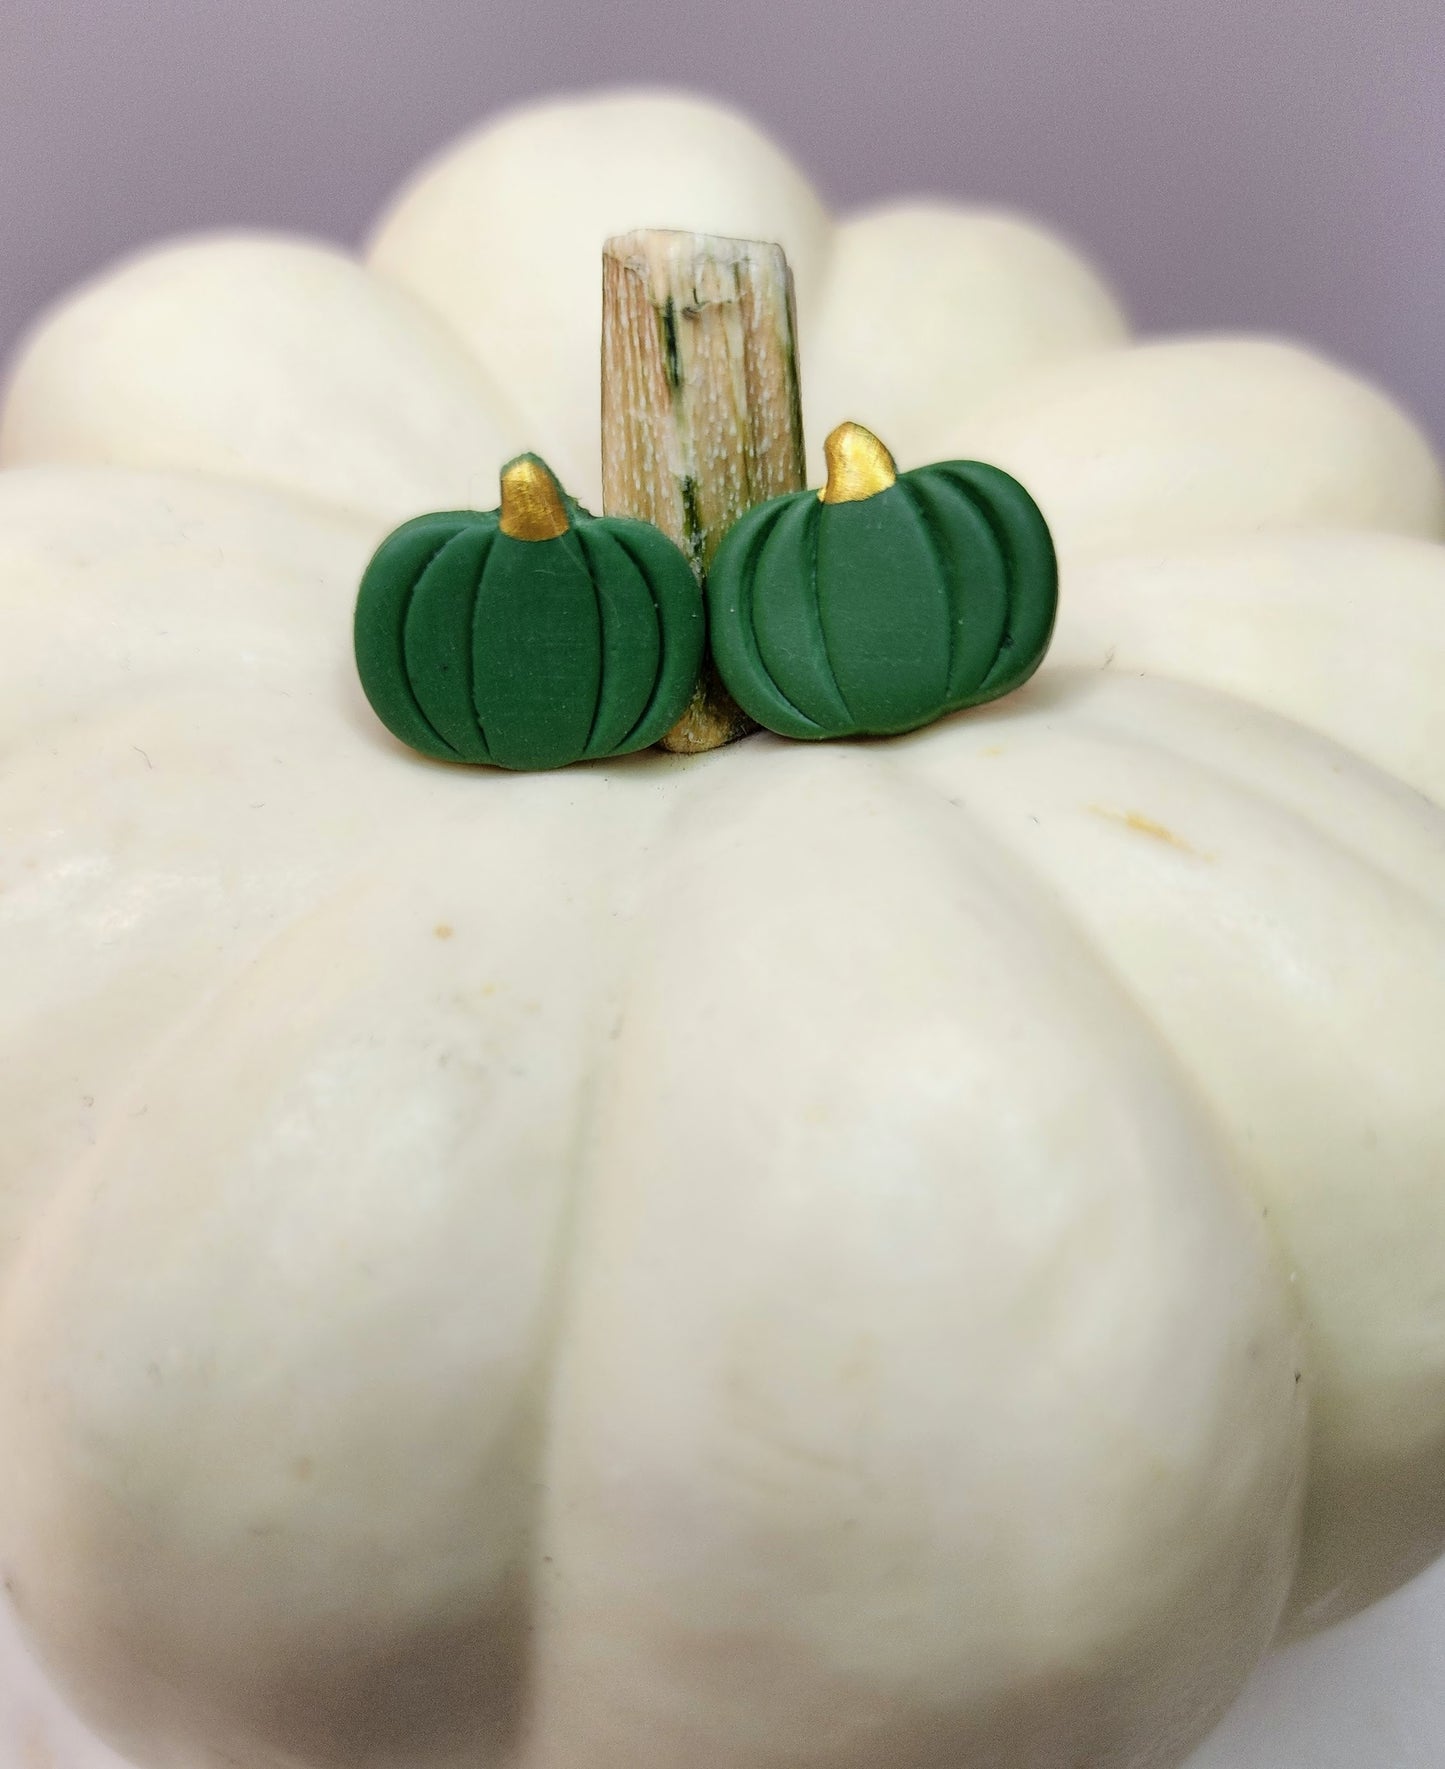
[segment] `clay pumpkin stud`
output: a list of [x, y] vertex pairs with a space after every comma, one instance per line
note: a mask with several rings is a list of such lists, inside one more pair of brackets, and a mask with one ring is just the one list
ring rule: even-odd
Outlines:
[[355, 656], [363, 688], [378, 717], [399, 739], [429, 757], [522, 770], [552, 769], [585, 759], [627, 754], [658, 742], [686, 708], [701, 667], [705, 613], [696, 580], [682, 553], [655, 527], [635, 519], [594, 517], [566, 495], [541, 459], [525, 454], [504, 467], [497, 511], [432, 513], [408, 521], [384, 539], [363, 576], [355, 612]]
[[1022, 684], [1040, 664], [1051, 637], [1057, 604], [1057, 567], [1051, 538], [1042, 513], [1022, 485], [998, 468], [974, 461], [950, 461], [899, 474], [885, 445], [860, 425], [845, 422], [826, 438], [827, 483], [822, 490], [781, 496], [751, 510], [729, 531], [712, 564], [707, 591], [712, 652], [727, 689], [751, 717], [778, 734], [803, 739], [896, 734], [928, 724], [947, 713], [997, 698]]

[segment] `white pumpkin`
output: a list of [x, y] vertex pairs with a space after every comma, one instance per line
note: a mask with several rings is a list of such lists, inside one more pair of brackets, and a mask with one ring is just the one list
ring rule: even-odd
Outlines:
[[[1378, 392], [1290, 345], [1224, 338], [1130, 346], [1110, 295], [1068, 248], [1013, 217], [912, 205], [832, 224], [800, 175], [736, 117], [690, 99], [633, 94], [521, 111], [460, 145], [402, 194], [362, 264], [307, 242], [231, 235], [148, 253], [48, 316], [20, 359], [4, 416], [0, 484], [0, 1569], [22, 1626], [76, 1706], [138, 1763], [162, 1769], [974, 1769], [1157, 1769], [1183, 1761], [1276, 1635], [1342, 1616], [1412, 1575], [1445, 1546], [1445, 1105], [1438, 1074], [1445, 1015], [1445, 492], [1427, 444]], [[811, 747], [758, 736], [724, 750], [513, 777], [421, 762], [376, 724], [353, 677], [348, 620], [361, 566], [386, 526], [421, 509], [493, 504], [497, 466], [521, 445], [543, 449], [578, 496], [597, 499], [598, 259], [607, 233], [672, 224], [783, 241], [797, 270], [808, 437], [851, 415], [883, 432], [904, 464], [972, 453], [1016, 472], [1054, 523], [1065, 573], [1055, 649], [1026, 691], [903, 740]]]

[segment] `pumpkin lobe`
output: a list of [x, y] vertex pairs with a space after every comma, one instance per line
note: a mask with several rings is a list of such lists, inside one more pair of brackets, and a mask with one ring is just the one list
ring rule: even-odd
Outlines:
[[922, 516], [898, 485], [870, 497], [823, 506], [817, 528], [816, 595], [822, 632], [840, 694], [849, 711], [851, 731], [884, 735], [909, 730], [940, 715], [946, 699], [952, 613], [943, 567]]
[[473, 696], [493, 762], [511, 769], [538, 770], [565, 766], [583, 756], [597, 715], [602, 672], [601, 610], [597, 591], [575, 534], [569, 532], [547, 540], [521, 540], [499, 531], [487, 556], [475, 596], [472, 633]]
[[478, 716], [472, 681], [471, 639], [477, 584], [497, 535], [491, 524], [463, 527], [432, 557], [415, 581], [406, 612], [403, 640], [407, 678], [425, 717], [461, 760], [484, 763], [491, 759], [482, 722]]

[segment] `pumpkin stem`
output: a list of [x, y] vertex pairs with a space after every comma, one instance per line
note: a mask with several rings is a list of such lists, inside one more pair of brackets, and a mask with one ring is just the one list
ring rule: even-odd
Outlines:
[[540, 457], [525, 453], [503, 467], [500, 477], [500, 504], [499, 527], [503, 534], [523, 541], [541, 541], [554, 538], [568, 531], [570, 523], [563, 494], [555, 477]]
[[[683, 550], [701, 583], [724, 534], [748, 508], [806, 485], [792, 276], [779, 245], [685, 232], [642, 230], [607, 241], [603, 257], [602, 421], [604, 510], [610, 515], [635, 516], [654, 523]], [[662, 743], [663, 748], [686, 754], [718, 747], [757, 728], [727, 694], [709, 658], [691, 706]]]
[[873, 433], [857, 423], [846, 421], [834, 429], [825, 440], [824, 450], [827, 467], [827, 482], [819, 494], [820, 502], [831, 504], [865, 500], [891, 487], [897, 480], [896, 464], [888, 449]]

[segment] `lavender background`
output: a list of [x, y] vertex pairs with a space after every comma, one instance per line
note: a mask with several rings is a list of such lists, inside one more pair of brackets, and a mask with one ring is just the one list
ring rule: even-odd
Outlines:
[[915, 190], [1019, 204], [1063, 226], [1108, 269], [1144, 328], [1245, 327], [1301, 334], [1374, 375], [1445, 435], [1445, 0], [710, 0], [512, 0], [0, 0], [0, 357], [41, 304], [118, 253], [164, 234], [227, 222], [287, 226], [354, 241], [403, 173], [451, 136], [496, 107], [559, 88], [658, 79], [709, 89], [751, 110], [806, 163], [826, 194], [841, 205]]

